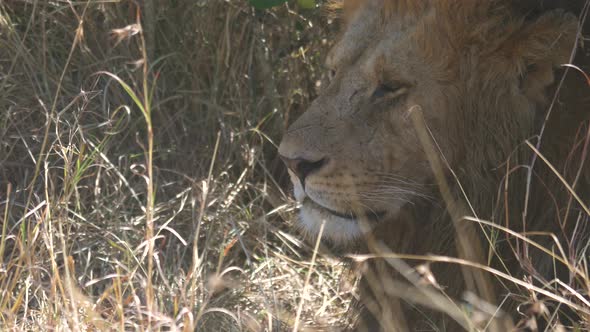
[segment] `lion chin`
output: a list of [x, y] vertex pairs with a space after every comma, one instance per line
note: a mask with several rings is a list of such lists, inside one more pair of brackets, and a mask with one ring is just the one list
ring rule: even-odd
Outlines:
[[[311, 236], [322, 234], [322, 238], [337, 244], [346, 244], [357, 240], [371, 231], [372, 227], [368, 225], [365, 227], [354, 217], [347, 218], [337, 215], [309, 200], [305, 200], [300, 207], [299, 224], [305, 233]], [[323, 232], [321, 230], [323, 223]]]

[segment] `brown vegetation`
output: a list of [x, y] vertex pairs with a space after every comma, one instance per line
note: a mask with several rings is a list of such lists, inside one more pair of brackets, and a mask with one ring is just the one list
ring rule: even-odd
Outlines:
[[[303, 10], [293, 1], [266, 11], [255, 11], [246, 0], [155, 1], [74, 1], [0, 0], [0, 330], [20, 331], [71, 330], [256, 331], [301, 330], [338, 330], [350, 326], [352, 299], [356, 295], [357, 277], [342, 260], [321, 247], [302, 241], [296, 225], [295, 205], [289, 197], [286, 173], [275, 151], [287, 125], [300, 116], [329, 80], [324, 61], [338, 28], [321, 9]], [[531, 304], [526, 313], [544, 312], [545, 303], [557, 304], [563, 297], [587, 309], [588, 278], [574, 279], [575, 292], [564, 294], [562, 288], [530, 288], [531, 280], [514, 278], [507, 282], [521, 286], [519, 296]], [[473, 305], [473, 321], [490, 311], [484, 302], [455, 299], [453, 303]], [[426, 280], [434, 280], [428, 265], [418, 268]], [[445, 257], [431, 256], [427, 260], [469, 264]], [[581, 141], [569, 161], [588, 148]], [[388, 283], [387, 292], [408, 291]], [[558, 297], [554, 302], [543, 302], [551, 298], [540, 290]], [[584, 256], [586, 248], [567, 254]], [[564, 92], [584, 96], [584, 90]], [[582, 260], [582, 269], [587, 272], [587, 260]]]
[[[245, 1], [147, 1], [140, 8], [135, 1], [0, 1], [0, 218], [2, 225], [0, 248], [0, 330], [195, 330], [274, 330], [294, 325], [296, 307], [304, 301], [299, 326], [318, 325], [337, 326], [344, 322], [350, 287], [339, 281], [344, 269], [342, 263], [319, 255], [310, 270], [311, 248], [299, 240], [290, 225], [293, 207], [281, 189], [283, 169], [276, 157], [275, 143], [289, 118], [298, 116], [316, 94], [318, 82], [323, 80], [321, 65], [331, 27], [317, 10], [301, 10], [292, 4], [257, 12]], [[301, 298], [308, 270], [312, 272], [305, 299]]]

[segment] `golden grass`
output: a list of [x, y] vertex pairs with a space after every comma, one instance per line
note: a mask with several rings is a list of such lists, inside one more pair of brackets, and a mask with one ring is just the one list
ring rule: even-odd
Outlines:
[[290, 116], [297, 117], [316, 93], [316, 82], [324, 79], [321, 64], [330, 27], [321, 21], [318, 11], [297, 12], [284, 6], [258, 13], [246, 1], [169, 4], [155, 8], [155, 1], [146, 1], [145, 13], [132, 2], [107, 1], [53, 2], [0, 2], [0, 131], [0, 204], [2, 227], [0, 242], [0, 329], [5, 330], [220, 330], [253, 331], [315, 326], [327, 328], [349, 324], [346, 311], [352, 295], [344, 263], [319, 253], [310, 265], [313, 249], [299, 240], [292, 226], [293, 207], [282, 190], [286, 180], [273, 150]]
[[[293, 226], [295, 206], [284, 191], [288, 181], [276, 153], [276, 143], [289, 122], [301, 114], [326, 78], [321, 64], [336, 28], [318, 11], [283, 6], [262, 12], [255, 11], [245, 0], [233, 1], [158, 2], [146, 0], [142, 11], [133, 1], [83, 1], [0, 1], [0, 221], [0, 330], [27, 331], [111, 330], [218, 331], [336, 330], [350, 326], [354, 318], [351, 309], [357, 278], [345, 262], [302, 240]], [[485, 266], [483, 259], [401, 255], [384, 251], [380, 255], [352, 257], [359, 261], [383, 256], [397, 266], [412, 260], [477, 267], [477, 281], [493, 275], [523, 288], [522, 298], [542, 307], [541, 295], [576, 311], [587, 323], [589, 319], [587, 246], [580, 249], [578, 265], [574, 266], [561, 246], [556, 253], [532, 240], [533, 234], [519, 234], [479, 218], [464, 217], [464, 208], [455, 217], [457, 225], [469, 223], [494, 228], [533, 245], [571, 269], [576, 277], [570, 286], [557, 280], [540, 287]], [[490, 306], [479, 293], [459, 302], [414, 280], [413, 289], [392, 281], [384, 292], [443, 311], [466, 328], [490, 327], [503, 305]]]

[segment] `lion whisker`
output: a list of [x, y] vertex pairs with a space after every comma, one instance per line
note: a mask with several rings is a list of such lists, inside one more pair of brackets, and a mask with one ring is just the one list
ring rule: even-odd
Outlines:
[[[413, 201], [405, 195], [382, 195], [371, 193], [358, 193], [354, 194], [348, 194], [359, 198], [354, 202], [362, 205], [362, 201], [367, 202], [374, 202], [388, 204], [401, 201], [401, 202], [413, 204]], [[417, 195], [412, 195], [415, 196]]]
[[351, 210], [354, 210], [354, 208], [359, 206], [359, 205], [364, 208], [371, 213], [375, 215], [378, 215], [378, 212], [376, 211], [371, 207], [367, 205], [361, 201], [355, 201], [354, 204], [354, 206], [352, 202], [349, 203]]
[[376, 195], [403, 195], [411, 197], [416, 197], [424, 199], [430, 201], [434, 200], [434, 197], [422, 191], [415, 190], [407, 188], [394, 187], [388, 186], [390, 187], [381, 187], [372, 191], [362, 193], [370, 197]]

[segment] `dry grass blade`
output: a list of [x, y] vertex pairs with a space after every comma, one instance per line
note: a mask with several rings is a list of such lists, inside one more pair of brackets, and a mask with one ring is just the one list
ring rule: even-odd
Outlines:
[[[573, 272], [579, 276], [584, 279], [589, 278], [584, 271], [574, 266], [569, 262], [561, 244], [555, 235], [551, 233], [535, 233], [529, 232], [525, 234], [521, 234], [502, 226], [489, 221], [483, 220], [476, 218], [466, 216], [461, 219], [471, 221], [486, 225], [500, 230], [504, 232], [522, 240], [527, 243], [531, 244], [531, 245], [545, 253], [554, 259], [567, 266], [568, 270]], [[561, 256], [557, 256], [549, 249], [527, 237], [526, 235], [544, 235], [550, 237], [553, 241], [559, 250]]]
[[547, 159], [543, 155], [539, 150], [528, 141], [526, 141], [527, 146], [533, 150], [536, 155], [543, 160], [543, 161], [551, 170], [563, 184], [569, 192], [576, 200], [580, 206], [585, 212], [590, 217], [590, 210], [576, 192], [567, 182], [563, 177]]
[[[459, 256], [469, 261], [482, 263], [486, 261], [474, 227], [470, 224], [460, 223], [461, 218], [469, 211], [458, 201], [452, 195], [443, 170], [443, 166], [439, 159], [438, 154], [431, 141], [432, 137], [427, 128], [419, 106], [413, 106], [408, 112], [419, 138], [434, 174], [439, 189], [444, 200], [455, 227]], [[495, 299], [492, 284], [489, 278], [478, 270], [472, 270], [464, 269], [463, 273], [468, 289], [476, 293], [489, 303], [495, 303]]]
[[297, 309], [297, 313], [295, 319], [293, 327], [294, 332], [298, 331], [300, 322], [301, 314], [305, 300], [306, 300], [309, 287], [309, 283], [314, 267], [316, 259], [324, 229], [325, 224], [325, 220], [323, 220], [320, 227], [318, 234], [310, 264], [309, 265], [308, 270], [303, 288], [299, 305]]
[[560, 303], [564, 304], [586, 315], [590, 314], [590, 309], [579, 305], [569, 300], [564, 297], [547, 290], [537, 287], [530, 283], [523, 281], [503, 272], [497, 270], [485, 265], [454, 257], [430, 255], [426, 256], [398, 254], [374, 255], [370, 254], [368, 255], [353, 255], [349, 257], [359, 261], [378, 258], [390, 258], [410, 260], [420, 260], [432, 262], [447, 263], [451, 263], [473, 268], [490, 273], [515, 284], [524, 287], [525, 289], [534, 291]]
[[[4, 252], [6, 244], [7, 231], [8, 221], [8, 215], [10, 204], [10, 200], [12, 188], [12, 186], [10, 183], [7, 185], [6, 194], [6, 200], [4, 203], [5, 207], [4, 210], [2, 228], [2, 232], [0, 238], [0, 259], [4, 260]], [[1, 263], [4, 264], [4, 261]]]

